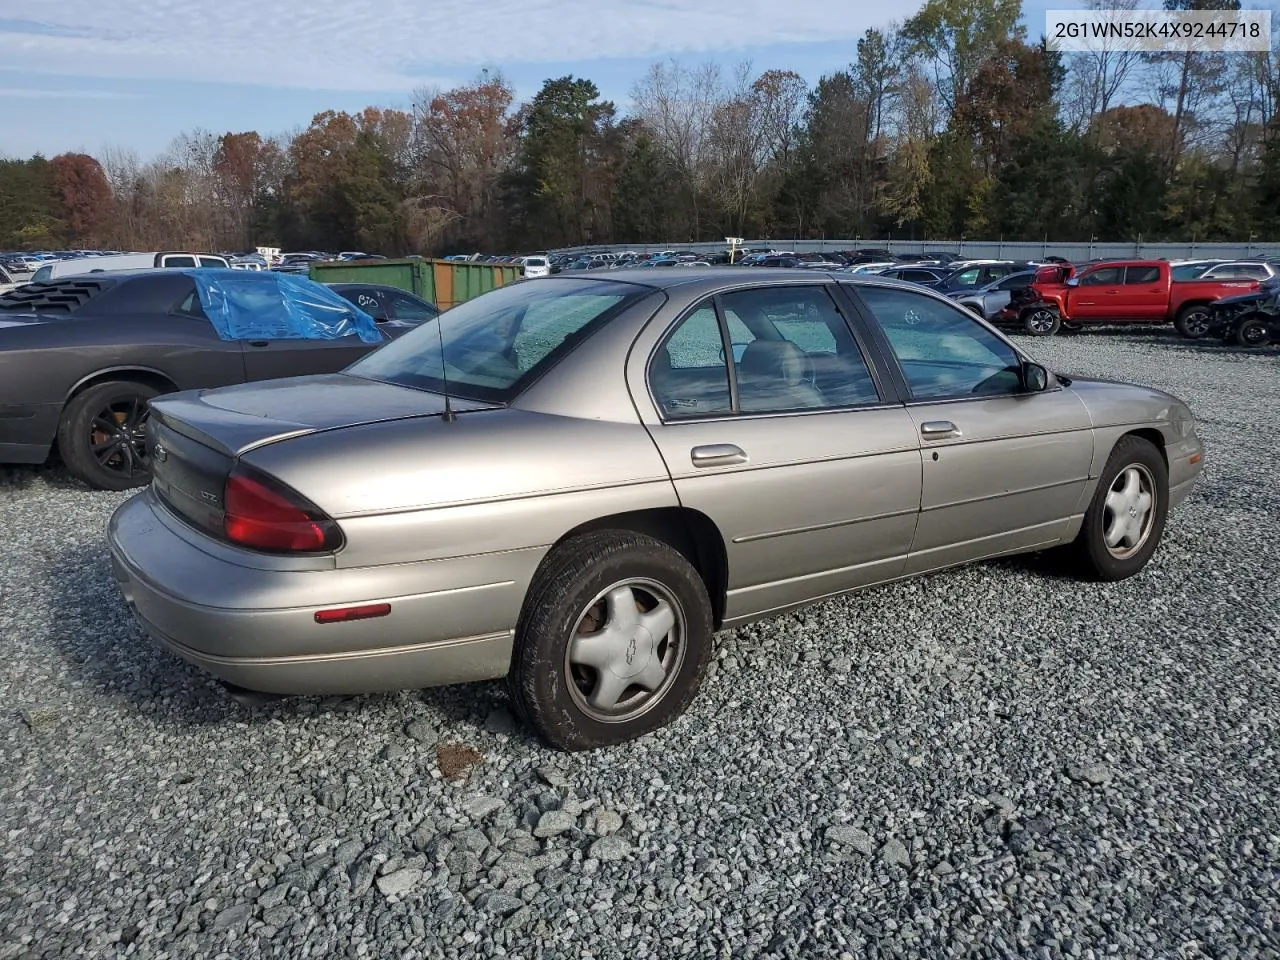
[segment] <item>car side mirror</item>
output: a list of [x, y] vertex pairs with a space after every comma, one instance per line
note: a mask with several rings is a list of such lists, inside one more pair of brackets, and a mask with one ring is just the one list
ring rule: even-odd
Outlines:
[[1080, 279], [1077, 277], [1073, 277], [1066, 280], [1065, 285], [1069, 287], [1076, 287], [1080, 285]]
[[1024, 390], [1028, 392], [1041, 392], [1047, 389], [1049, 384], [1049, 374], [1047, 368], [1040, 364], [1029, 361], [1023, 361], [1021, 368], [1021, 379]]

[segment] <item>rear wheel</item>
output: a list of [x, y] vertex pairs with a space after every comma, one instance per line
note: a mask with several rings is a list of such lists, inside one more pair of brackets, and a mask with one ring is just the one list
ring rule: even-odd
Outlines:
[[1061, 318], [1056, 312], [1047, 308], [1041, 307], [1025, 311], [1022, 316], [1022, 321], [1025, 332], [1033, 336], [1048, 336], [1057, 333], [1061, 325]]
[[1237, 329], [1235, 335], [1236, 342], [1241, 346], [1248, 347], [1255, 347], [1265, 345], [1269, 339], [1269, 336], [1266, 323], [1261, 319], [1255, 317], [1244, 321]]
[[1135, 575], [1145, 566], [1159, 543], [1167, 517], [1168, 483], [1167, 467], [1159, 451], [1148, 441], [1136, 436], [1125, 436], [1118, 442], [1107, 462], [1077, 538], [1071, 546], [1079, 573], [1090, 580], [1115, 581]]
[[625, 742], [662, 727], [681, 714], [696, 694], [712, 648], [713, 621], [705, 586], [696, 570], [680, 553], [657, 539], [624, 531], [601, 531], [570, 540], [553, 550], [535, 579], [519, 623], [508, 686], [515, 709], [549, 742], [566, 750], [582, 750]]
[[105, 490], [123, 490], [146, 485], [150, 480], [150, 466], [145, 447], [145, 426], [149, 415], [148, 402], [160, 392], [148, 385], [130, 381], [114, 381], [95, 385], [75, 396], [64, 409], [57, 433], [59, 454], [71, 473], [92, 487]]
[[1174, 321], [1175, 329], [1183, 336], [1189, 339], [1199, 339], [1205, 337], [1209, 332], [1211, 313], [1206, 305], [1193, 305], [1184, 308], [1179, 312]]

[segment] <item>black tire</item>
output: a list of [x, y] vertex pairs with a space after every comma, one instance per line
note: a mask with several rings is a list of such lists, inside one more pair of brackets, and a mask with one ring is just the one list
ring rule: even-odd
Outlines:
[[[74, 397], [64, 408], [57, 432], [57, 440], [60, 456], [72, 474], [95, 489], [119, 491], [146, 485], [150, 480], [150, 469], [141, 435], [148, 401], [160, 392], [147, 384], [130, 381], [112, 381], [92, 386]], [[116, 433], [110, 432], [114, 423]]]
[[1269, 341], [1269, 337], [1266, 322], [1259, 318], [1255, 317], [1243, 321], [1237, 328], [1235, 332], [1235, 341], [1240, 346], [1252, 348], [1265, 345]]
[[1030, 336], [1050, 336], [1056, 334], [1062, 326], [1060, 315], [1054, 311], [1047, 308], [1030, 308], [1020, 315], [1024, 331]]
[[[514, 709], [550, 744], [572, 752], [618, 744], [657, 730], [683, 713], [696, 694], [712, 650], [713, 618], [705, 584], [687, 559], [663, 541], [631, 532], [614, 530], [587, 534], [562, 543], [545, 559], [531, 587], [517, 629], [508, 686]], [[587, 689], [600, 681], [586, 668], [569, 662], [570, 638], [584, 636], [581, 628], [597, 610], [605, 610], [604, 596], [611, 588], [628, 581], [649, 583], [665, 592], [684, 620], [678, 637], [657, 642], [646, 660], [673, 655], [674, 644], [680, 644], [679, 658], [670, 664], [666, 680], [634, 712], [602, 721], [586, 703]], [[647, 696], [641, 687], [630, 686], [637, 698]], [[633, 641], [626, 654], [629, 666], [635, 645]]]
[[[1168, 476], [1166, 463], [1153, 443], [1132, 435], [1121, 438], [1113, 450], [1102, 472], [1093, 498], [1085, 514], [1081, 530], [1068, 550], [1073, 556], [1075, 572], [1085, 579], [1109, 582], [1128, 578], [1142, 571], [1157, 547], [1164, 531], [1168, 509]], [[1108, 547], [1105, 539], [1109, 509], [1106, 502], [1113, 488], [1131, 467], [1144, 472], [1153, 485], [1154, 503], [1150, 508], [1153, 514], [1141, 540], [1128, 555], [1118, 556]]]
[[1208, 335], [1211, 313], [1207, 305], [1190, 305], [1182, 309], [1177, 315], [1174, 321], [1174, 326], [1178, 333], [1188, 339], [1201, 339]]

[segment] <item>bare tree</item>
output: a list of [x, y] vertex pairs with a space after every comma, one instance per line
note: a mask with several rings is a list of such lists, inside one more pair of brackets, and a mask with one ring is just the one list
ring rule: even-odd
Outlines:
[[[1064, 112], [1067, 125], [1074, 133], [1089, 130], [1094, 119], [1115, 105], [1131, 79], [1135, 78], [1142, 65], [1142, 57], [1139, 51], [1127, 49], [1120, 43], [1104, 39], [1102, 50], [1070, 53], [1069, 71], [1064, 98]], [[1129, 11], [1137, 9], [1139, 0], [1088, 0], [1088, 7], [1093, 10], [1106, 11]]]
[[686, 67], [673, 60], [666, 63], [655, 63], [632, 91], [635, 115], [652, 131], [656, 143], [667, 154], [687, 193], [692, 214], [691, 235], [700, 235], [700, 218], [698, 203], [708, 136], [717, 111], [724, 99], [720, 71], [717, 65], [710, 63], [697, 67]]
[[484, 72], [474, 83], [447, 91], [425, 89], [415, 92], [413, 104], [417, 175], [414, 179], [412, 207], [417, 224], [431, 223], [431, 229], [418, 229], [419, 236], [429, 233], [433, 239], [449, 237], [489, 245], [498, 243], [502, 230], [499, 189], [501, 177], [514, 155], [516, 131], [510, 114], [515, 92], [501, 75]]

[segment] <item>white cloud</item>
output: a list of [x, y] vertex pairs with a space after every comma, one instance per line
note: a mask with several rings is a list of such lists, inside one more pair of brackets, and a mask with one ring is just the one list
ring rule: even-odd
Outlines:
[[509, 0], [309, 0], [306, 4], [237, 0], [206, 4], [161, 0], [56, 0], [30, 14], [33, 26], [0, 28], [0, 61], [5, 68], [34, 73], [121, 79], [218, 82], [295, 88], [361, 91], [407, 91], [446, 75], [470, 75], [481, 65], [706, 55], [768, 44], [855, 40], [865, 29], [911, 13], [919, 2], [880, 5], [866, 2], [784, 3], [773, 0]]
[[10, 98], [33, 99], [115, 100], [125, 100], [140, 99], [140, 95], [121, 92], [92, 89], [62, 89], [7, 87], [0, 87], [0, 99]]

